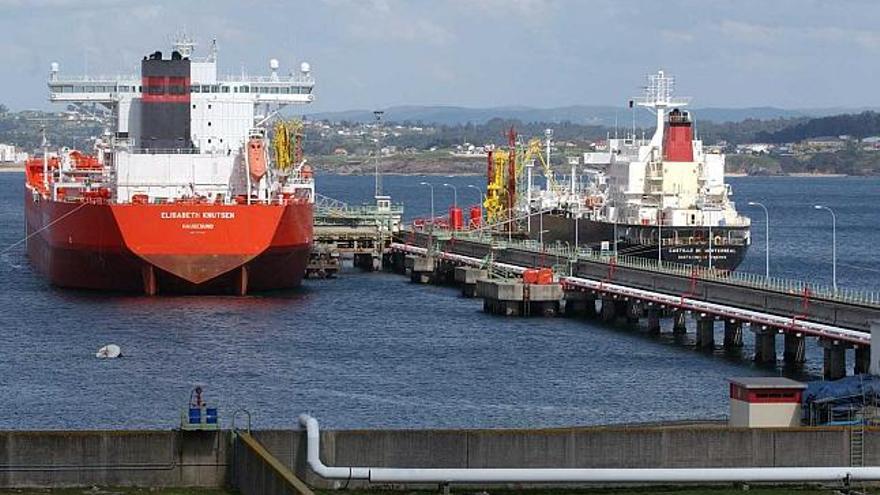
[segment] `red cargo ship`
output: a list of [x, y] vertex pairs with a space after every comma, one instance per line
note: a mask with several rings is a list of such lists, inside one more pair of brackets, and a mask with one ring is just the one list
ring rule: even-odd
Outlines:
[[[170, 59], [163, 59], [159, 51], [143, 59], [140, 78], [89, 79], [60, 77], [57, 64], [53, 64], [49, 83], [51, 100], [80, 105], [101, 105], [108, 109], [114, 129], [97, 141], [94, 156], [64, 149], [27, 162], [25, 201], [28, 255], [35, 266], [54, 284], [64, 287], [157, 293], [236, 293], [297, 287], [303, 278], [312, 243], [314, 180], [300, 150], [301, 125], [277, 121], [272, 130], [264, 127], [278, 107], [293, 103], [310, 103], [314, 84], [308, 65], [303, 63], [298, 74], [282, 77], [277, 74], [278, 62], [271, 60], [271, 76], [220, 80], [216, 75], [216, 51], [200, 61], [191, 58], [194, 44], [186, 40], [177, 43]], [[257, 115], [258, 101], [265, 114]]]

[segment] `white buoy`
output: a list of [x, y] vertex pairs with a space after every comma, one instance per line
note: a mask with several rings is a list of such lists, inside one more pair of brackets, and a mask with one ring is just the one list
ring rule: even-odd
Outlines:
[[121, 356], [121, 348], [117, 345], [113, 344], [109, 344], [99, 349], [96, 354], [96, 358], [116, 358]]

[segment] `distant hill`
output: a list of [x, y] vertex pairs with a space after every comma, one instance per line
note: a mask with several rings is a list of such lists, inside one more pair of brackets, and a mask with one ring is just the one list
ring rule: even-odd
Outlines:
[[[560, 122], [567, 121], [579, 124], [627, 128], [632, 125], [632, 113], [627, 107], [576, 105], [544, 109], [521, 106], [478, 108], [447, 106], [396, 106], [385, 109], [384, 120], [392, 122], [421, 122], [427, 124], [453, 125], [470, 123], [481, 124], [495, 118], [525, 122]], [[767, 120], [784, 118], [819, 117], [853, 111], [853, 109], [812, 109], [794, 110], [771, 107], [736, 108], [711, 108], [693, 109], [696, 119], [720, 123], [727, 122], [740, 122], [748, 119]], [[346, 111], [308, 114], [309, 118], [317, 120], [343, 121], [364, 123], [374, 121], [374, 116], [372, 110], [350, 110]], [[653, 118], [647, 111], [637, 111], [636, 126], [647, 127], [653, 124]]]
[[851, 114], [837, 115], [811, 119], [773, 132], [758, 132], [755, 141], [774, 143], [795, 142], [810, 138], [833, 136], [849, 135], [858, 138], [880, 135], [880, 113], [868, 111], [857, 114]]

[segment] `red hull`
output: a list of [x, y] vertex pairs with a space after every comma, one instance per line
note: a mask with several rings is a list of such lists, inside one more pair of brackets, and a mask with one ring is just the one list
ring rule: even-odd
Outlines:
[[35, 265], [54, 285], [76, 288], [154, 293], [236, 293], [292, 288], [299, 285], [304, 275], [312, 244], [312, 205], [303, 202], [279, 205], [146, 204], [132, 205], [97, 204], [50, 201], [26, 188], [25, 204], [29, 257]]

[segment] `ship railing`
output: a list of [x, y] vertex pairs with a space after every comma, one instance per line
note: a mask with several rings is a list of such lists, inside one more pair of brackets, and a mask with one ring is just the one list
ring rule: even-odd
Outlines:
[[218, 82], [229, 82], [252, 83], [283, 85], [293, 83], [303, 85], [315, 85], [315, 79], [311, 76], [296, 75], [290, 76], [252, 76], [246, 75], [231, 75], [218, 77]]
[[[133, 154], [201, 154], [200, 150], [197, 148], [132, 148], [127, 151]], [[216, 154], [223, 154], [218, 151]]]
[[[566, 259], [572, 264], [580, 260], [607, 263], [613, 262], [619, 266], [647, 270], [685, 277], [788, 294], [808, 299], [817, 299], [880, 307], [880, 291], [871, 291], [849, 288], [837, 288], [809, 282], [778, 277], [767, 277], [754, 273], [723, 270], [686, 264], [664, 261], [658, 264], [658, 260], [634, 256], [614, 256], [612, 252], [595, 250], [587, 248], [576, 248], [566, 244], [546, 245], [542, 246], [536, 241], [496, 239], [489, 241], [494, 249], [515, 249], [540, 253]], [[456, 237], [482, 242], [487, 242], [484, 236], [479, 233], [470, 233], [462, 231]]]
[[116, 74], [118, 75], [98, 75], [94, 76], [78, 75], [74, 75], [70, 76], [66, 75], [59, 75], [50, 81], [53, 83], [123, 83], [137, 85], [141, 83], [141, 77], [134, 75]]

